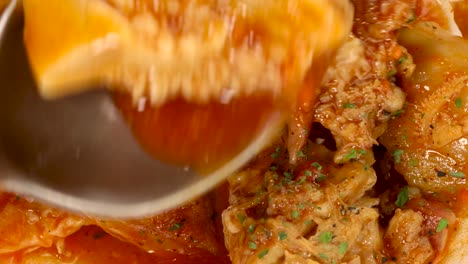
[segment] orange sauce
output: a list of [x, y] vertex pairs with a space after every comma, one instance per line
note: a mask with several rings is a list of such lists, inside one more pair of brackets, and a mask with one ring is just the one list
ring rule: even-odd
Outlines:
[[274, 110], [273, 98], [268, 94], [256, 94], [249, 96], [236, 97], [226, 104], [216, 101], [206, 104], [191, 103], [179, 98], [168, 102], [159, 107], [155, 107], [147, 103], [143, 109], [134, 106], [131, 96], [123, 93], [115, 93], [114, 97], [115, 103], [122, 113], [141, 145], [155, 158], [181, 166], [189, 166], [202, 171], [213, 169], [231, 158], [249, 145], [263, 127]]
[[468, 2], [464, 1], [458, 1], [460, 2], [455, 2], [453, 3], [454, 9], [455, 20], [461, 31], [464, 37], [464, 38], [468, 38]]

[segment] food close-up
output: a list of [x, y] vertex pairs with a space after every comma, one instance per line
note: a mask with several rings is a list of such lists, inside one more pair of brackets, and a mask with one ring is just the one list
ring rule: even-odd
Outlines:
[[[215, 186], [186, 202], [150, 215], [121, 218], [94, 214], [59, 206], [60, 201], [50, 203], [0, 187], [0, 263], [79, 263], [143, 263], [323, 264], [443, 264], [468, 263], [468, 0], [213, 0], [21, 0], [14, 8], [21, 20], [22, 43], [37, 93], [46, 102], [55, 102], [98, 90], [107, 94], [115, 111], [141, 149], [153, 159], [208, 175], [230, 161], [264, 134], [268, 135], [255, 149], [251, 159], [231, 167], [236, 169]], [[0, 9], [5, 10], [11, 1], [0, 1]], [[0, 159], [2, 142], [0, 132]]]

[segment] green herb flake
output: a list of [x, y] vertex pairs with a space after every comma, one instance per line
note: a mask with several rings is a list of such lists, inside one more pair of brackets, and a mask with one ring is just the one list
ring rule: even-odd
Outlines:
[[302, 185], [304, 182], [305, 184], [305, 182], [307, 178], [306, 176], [302, 177], [301, 177], [299, 182], [297, 182], [298, 185]]
[[441, 218], [436, 229], [436, 232], [439, 233], [448, 227], [448, 222], [445, 218]]
[[246, 216], [242, 214], [237, 214], [237, 218], [238, 220], [241, 224], [242, 225], [243, 225], [246, 218]]
[[313, 165], [314, 167], [318, 169], [316, 170], [320, 170], [318, 171], [322, 170], [323, 167], [322, 167], [320, 163], [316, 162], [312, 163], [312, 167]]
[[247, 230], [249, 233], [253, 233], [255, 231], [256, 225], [254, 224], [250, 224], [247, 229]]
[[291, 214], [291, 216], [294, 220], [295, 219], [299, 217], [299, 212], [297, 210], [293, 210]]
[[319, 255], [318, 253], [319, 257], [325, 260], [328, 260], [328, 256], [324, 253], [319, 253]]
[[168, 230], [173, 231], [177, 231], [183, 226], [183, 222], [178, 222], [180, 223], [174, 223], [170, 228], [169, 226]]
[[402, 64], [407, 60], [407, 56], [405, 54], [401, 56], [398, 60], [398, 64]]
[[345, 103], [341, 106], [345, 109], [354, 109], [356, 108], [356, 104], [352, 103]]
[[367, 154], [367, 150], [361, 149], [359, 149], [358, 152], [360, 155], [366, 155]]
[[305, 170], [304, 174], [307, 176], [312, 176], [312, 172], [309, 170]]
[[396, 164], [397, 162], [397, 164], [401, 162], [401, 155], [405, 152], [401, 149], [395, 149], [392, 154], [393, 154], [393, 158], [395, 162]]
[[417, 166], [419, 162], [418, 159], [412, 159], [410, 162], [410, 166], [415, 167]]
[[279, 153], [277, 152], [273, 153], [271, 155], [272, 158], [278, 158], [279, 157]]
[[449, 172], [449, 175], [456, 178], [465, 178], [465, 174], [463, 172], [459, 171], [457, 172]]
[[409, 199], [408, 188], [406, 185], [405, 187], [403, 187], [397, 197], [397, 200], [395, 201], [395, 205], [400, 208], [401, 208], [407, 203]]
[[355, 149], [351, 149], [351, 151], [347, 154], [344, 156], [344, 160], [347, 161], [351, 160], [352, 159], [356, 159], [357, 157], [357, 153]]
[[249, 249], [253, 250], [257, 249], [257, 246], [255, 242], [249, 241], [248, 244]]
[[291, 173], [287, 172], [282, 173], [284, 174], [284, 175], [287, 179], [291, 179], [292, 177]]
[[329, 231], [322, 233], [319, 237], [319, 241], [323, 243], [330, 243], [332, 241], [333, 237], [333, 233]]
[[304, 223], [306, 226], [310, 226], [312, 223], [313, 222], [309, 219], [304, 222]]
[[321, 173], [320, 172], [318, 176], [315, 180], [317, 181], [315, 182], [321, 182], [325, 180], [326, 180], [326, 175], [325, 175]]
[[397, 70], [395, 69], [390, 70], [387, 74], [387, 77], [391, 78], [392, 77], [396, 75], [397, 74]]
[[400, 109], [400, 110], [395, 111], [393, 114], [394, 117], [398, 117], [406, 111], [404, 109]]
[[280, 240], [281, 241], [285, 240], [287, 237], [287, 233], [283, 231], [282, 231], [280, 232], [279, 232], [278, 236]]
[[301, 150], [297, 152], [297, 156], [300, 157], [306, 157], [306, 156], [302, 150]]
[[258, 258], [261, 259], [267, 255], [269, 251], [269, 249], [266, 249], [262, 251], [258, 254]]
[[271, 166], [270, 167], [270, 171], [277, 171], [278, 170], [278, 166], [274, 165], [273, 165]]
[[344, 255], [346, 252], [348, 248], [348, 243], [346, 242], [342, 242], [339, 246], [339, 253], [342, 255]]
[[456, 107], [460, 109], [462, 108], [462, 99], [463, 98], [460, 97], [456, 98], [455, 103]]

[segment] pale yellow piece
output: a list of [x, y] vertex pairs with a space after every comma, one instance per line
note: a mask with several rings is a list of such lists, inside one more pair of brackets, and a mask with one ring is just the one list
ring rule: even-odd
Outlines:
[[[116, 0], [24, 0], [25, 18], [25, 42], [28, 55], [40, 92], [44, 98], [53, 99], [100, 86], [123, 88], [132, 93], [134, 98], [149, 96], [153, 104], [159, 104], [170, 98], [182, 95], [185, 99], [203, 102], [214, 97], [222, 101], [241, 93], [250, 94], [259, 90], [267, 90], [278, 95], [286, 85], [294, 89], [302, 80], [310, 67], [314, 57], [339, 46], [351, 29], [353, 9], [348, 0], [293, 0], [271, 1], [246, 0], [226, 1], [187, 0], [183, 1]], [[232, 46], [231, 31], [239, 21], [251, 21], [262, 27], [262, 33], [269, 38], [258, 46], [252, 47], [247, 44]], [[182, 17], [180, 28], [176, 33], [167, 16]], [[219, 15], [219, 10], [227, 10], [225, 15]]]

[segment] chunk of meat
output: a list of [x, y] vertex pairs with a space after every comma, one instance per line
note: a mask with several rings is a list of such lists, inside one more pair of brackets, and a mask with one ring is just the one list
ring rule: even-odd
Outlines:
[[164, 263], [183, 264], [225, 264], [229, 263], [226, 258], [217, 257], [206, 251], [194, 252], [188, 252], [181, 254], [169, 251], [152, 251], [146, 252], [135, 246], [112, 237], [96, 226], [87, 226], [67, 237], [57, 246], [40, 248], [34, 251], [18, 252], [11, 254], [4, 254], [0, 255], [0, 262], [14, 264], [62, 264], [66, 263], [87, 264], [111, 263], [116, 264], [127, 264], [132, 263], [145, 264]]
[[402, 210], [398, 209], [390, 222], [388, 229], [387, 229], [385, 238], [388, 240], [388, 246], [394, 263], [421, 264], [426, 263], [434, 257], [434, 251], [428, 237], [424, 232], [423, 227], [424, 218], [420, 213], [410, 210]]
[[122, 240], [133, 244], [145, 251], [160, 251], [169, 250], [183, 254], [194, 251], [194, 252], [202, 250], [207, 251], [215, 255], [219, 253], [223, 253], [222, 246], [218, 243], [216, 231], [212, 217], [214, 213], [211, 201], [208, 197], [204, 197], [173, 210], [148, 218], [143, 219], [122, 221], [114, 220], [97, 220], [96, 224], [102, 228], [108, 233]]
[[379, 141], [394, 155], [395, 169], [404, 176], [411, 185], [419, 187], [425, 192], [455, 192], [467, 186], [465, 176], [468, 172], [468, 145], [467, 141], [468, 129], [468, 73], [466, 69], [466, 64], [468, 60], [468, 41], [456, 36], [442, 29], [438, 25], [427, 22], [415, 25], [412, 29], [401, 30], [400, 42], [407, 47], [417, 64], [414, 74], [410, 77], [402, 80], [404, 89], [408, 96], [407, 106], [404, 113], [390, 122], [388, 129]]
[[[413, 68], [411, 56], [407, 54], [406, 50], [396, 42], [396, 31], [406, 24], [407, 19], [411, 16], [412, 1], [358, 1], [354, 1], [356, 12], [353, 33], [339, 50], [334, 62], [327, 72], [322, 86], [322, 92], [319, 96], [318, 103], [315, 113], [315, 119], [331, 131], [335, 139], [338, 150], [335, 158], [335, 162], [343, 162], [343, 157], [354, 149], [369, 149], [373, 145], [377, 143], [376, 139], [384, 132], [387, 121], [403, 107], [405, 97], [400, 88], [395, 85], [395, 75], [410, 75]], [[398, 63], [401, 58], [405, 58], [404, 63]]]
[[378, 220], [378, 212], [372, 207], [379, 202], [367, 196], [366, 192], [375, 184], [376, 177], [374, 171], [367, 166], [373, 162], [372, 153], [367, 154], [366, 159], [347, 163], [342, 166], [332, 163], [333, 154], [323, 146], [310, 143], [304, 150], [299, 165], [292, 167], [288, 165], [287, 152], [280, 147], [254, 161], [249, 168], [229, 178], [230, 188], [230, 206], [223, 214], [224, 230], [226, 245], [233, 263], [320, 263], [358, 261], [362, 263], [378, 263], [380, 253], [383, 248]]
[[5, 254], [12, 254], [18, 252], [29, 252], [34, 251], [40, 248], [54, 247], [63, 242], [64, 238], [72, 234], [78, 230], [83, 226], [92, 223], [89, 219], [71, 214], [45, 206], [35, 202], [30, 202], [22, 197], [6, 193], [0, 193], [0, 255]]
[[[214, 227], [212, 203], [210, 198], [206, 197], [164, 214], [151, 218], [125, 222], [96, 220], [83, 216], [70, 214], [12, 194], [0, 193], [0, 263], [20, 264], [25, 263], [78, 263], [187, 263], [229, 263], [223, 246], [220, 242], [223, 238], [218, 238]], [[96, 226], [101, 225], [105, 230]]]

